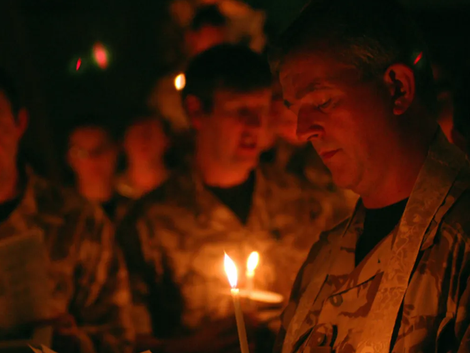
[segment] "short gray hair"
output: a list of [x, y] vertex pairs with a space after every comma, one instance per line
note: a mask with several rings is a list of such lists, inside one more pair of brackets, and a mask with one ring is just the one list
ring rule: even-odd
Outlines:
[[312, 50], [320, 44], [326, 44], [329, 49], [339, 61], [354, 65], [361, 73], [364, 79], [368, 79], [382, 76], [387, 68], [394, 63], [402, 63], [408, 66], [413, 70], [415, 75], [417, 96], [430, 108], [434, 109], [436, 96], [428, 52], [421, 33], [405, 9], [394, 0], [312, 0], [304, 9], [300, 15], [289, 27], [273, 45], [270, 52], [270, 61], [272, 69], [276, 74], [282, 64], [284, 58], [290, 54]]

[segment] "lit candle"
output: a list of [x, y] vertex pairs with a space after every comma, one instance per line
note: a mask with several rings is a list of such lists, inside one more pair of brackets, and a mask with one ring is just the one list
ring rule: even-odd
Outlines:
[[235, 264], [229, 256], [225, 253], [224, 263], [225, 271], [227, 275], [229, 282], [231, 286], [231, 292], [233, 300], [237, 327], [239, 338], [241, 353], [249, 353], [248, 344], [242, 310], [241, 309], [239, 297], [239, 290], [237, 287], [237, 269]]
[[249, 297], [254, 289], [254, 280], [255, 270], [258, 264], [259, 260], [259, 253], [255, 251], [250, 254], [247, 261], [246, 282], [246, 289], [248, 293]]

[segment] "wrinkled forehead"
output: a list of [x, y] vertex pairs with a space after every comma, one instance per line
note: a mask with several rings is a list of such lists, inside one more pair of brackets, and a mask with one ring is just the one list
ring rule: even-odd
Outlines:
[[305, 86], [338, 85], [346, 85], [353, 84], [359, 80], [361, 76], [360, 71], [354, 66], [343, 63], [331, 52], [308, 51], [302, 52], [292, 53], [284, 57], [279, 69], [279, 78], [284, 92], [287, 90], [300, 90], [309, 88]]

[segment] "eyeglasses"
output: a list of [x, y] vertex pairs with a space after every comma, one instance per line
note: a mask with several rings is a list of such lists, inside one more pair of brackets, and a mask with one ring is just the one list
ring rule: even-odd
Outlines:
[[93, 149], [87, 150], [87, 149], [76, 146], [71, 146], [70, 149], [70, 153], [75, 157], [81, 159], [97, 158], [102, 156], [111, 151], [113, 146], [110, 144], [104, 144], [102, 145], [97, 147]]

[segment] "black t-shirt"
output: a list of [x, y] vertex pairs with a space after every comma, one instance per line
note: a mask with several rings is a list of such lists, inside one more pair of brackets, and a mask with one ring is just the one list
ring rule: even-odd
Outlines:
[[118, 204], [118, 198], [115, 196], [112, 197], [112, 198], [106, 201], [101, 203], [102, 208], [108, 217], [109, 219], [114, 220], [116, 215], [116, 212]]
[[21, 198], [19, 197], [16, 198], [8, 201], [4, 203], [0, 204], [0, 223], [5, 221], [16, 208], [19, 205]]
[[206, 186], [211, 192], [219, 198], [219, 200], [232, 210], [242, 223], [242, 224], [246, 224], [250, 211], [252, 202], [252, 198], [254, 190], [255, 180], [255, 174], [256, 173], [252, 172], [244, 183], [233, 187], [227, 188], [222, 188], [216, 187]]
[[272, 148], [270, 149], [265, 151], [261, 153], [259, 160], [260, 160], [260, 163], [270, 163], [268, 164], [274, 163], [276, 159], [277, 150], [276, 148]]
[[355, 257], [355, 262], [356, 266], [363, 260], [372, 249], [394, 229], [399, 222], [405, 209], [408, 199], [404, 199], [404, 200], [386, 207], [378, 209], [367, 209], [365, 218], [363, 231], [357, 243]]

